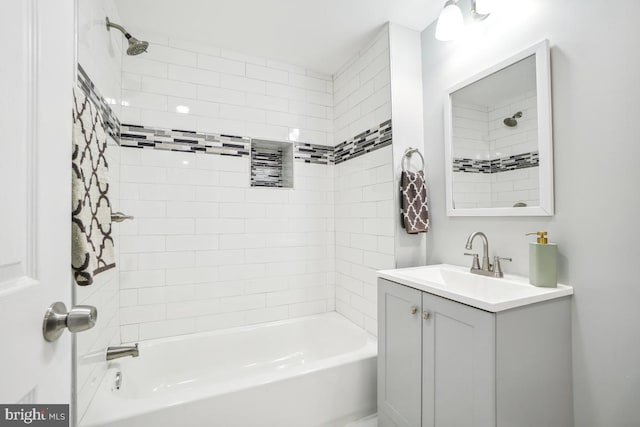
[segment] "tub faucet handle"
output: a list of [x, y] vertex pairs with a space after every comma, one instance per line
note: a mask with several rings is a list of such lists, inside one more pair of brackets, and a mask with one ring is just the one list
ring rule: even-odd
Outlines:
[[135, 216], [129, 215], [127, 215], [121, 212], [116, 212], [111, 214], [111, 218], [112, 222], [119, 223], [120, 223], [126, 220], [133, 220]]
[[116, 390], [119, 390], [121, 388], [122, 384], [122, 373], [121, 371], [117, 371], [115, 377], [115, 382], [114, 386]]

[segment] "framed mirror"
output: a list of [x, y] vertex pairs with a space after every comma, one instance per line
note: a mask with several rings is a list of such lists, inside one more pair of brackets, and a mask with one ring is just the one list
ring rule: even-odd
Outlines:
[[552, 123], [549, 42], [545, 40], [478, 74], [456, 85], [447, 91], [445, 99], [445, 164], [447, 195], [447, 216], [550, 216], [554, 214]]

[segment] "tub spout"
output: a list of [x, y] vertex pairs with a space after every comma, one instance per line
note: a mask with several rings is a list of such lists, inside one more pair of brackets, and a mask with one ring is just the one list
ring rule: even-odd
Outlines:
[[138, 357], [139, 355], [138, 342], [134, 345], [122, 346], [116, 346], [108, 347], [106, 353], [106, 360], [111, 360], [123, 357], [131, 356], [132, 357]]

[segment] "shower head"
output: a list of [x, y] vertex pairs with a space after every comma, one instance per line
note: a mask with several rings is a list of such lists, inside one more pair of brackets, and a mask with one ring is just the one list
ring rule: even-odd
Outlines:
[[129, 45], [127, 49], [127, 54], [133, 56], [141, 54], [146, 52], [149, 45], [149, 43], [145, 41], [141, 41], [131, 36], [128, 41]]
[[517, 126], [518, 122], [517, 119], [521, 118], [524, 114], [520, 111], [519, 111], [511, 117], [508, 117], [503, 120], [503, 123], [508, 127], [513, 127]]
[[121, 26], [117, 24], [111, 23], [108, 17], [106, 19], [106, 24], [108, 31], [112, 27], [117, 29], [122, 32], [127, 39], [128, 43], [127, 54], [133, 56], [146, 52], [149, 45], [149, 43], [145, 41], [141, 41], [134, 37], [129, 33]]

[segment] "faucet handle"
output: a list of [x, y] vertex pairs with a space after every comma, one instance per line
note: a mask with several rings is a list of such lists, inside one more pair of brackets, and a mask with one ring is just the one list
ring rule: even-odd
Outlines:
[[500, 260], [505, 260], [511, 262], [512, 258], [508, 257], [504, 257], [494, 256], [494, 263], [493, 268], [494, 276], [497, 277], [503, 277], [503, 272], [501, 266]]
[[480, 269], [479, 258], [478, 254], [476, 253], [464, 253], [465, 256], [473, 256], [472, 266], [471, 269]]

